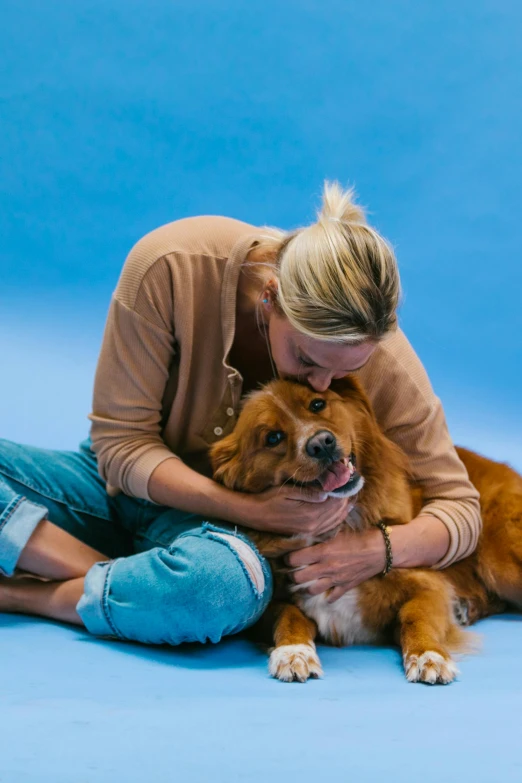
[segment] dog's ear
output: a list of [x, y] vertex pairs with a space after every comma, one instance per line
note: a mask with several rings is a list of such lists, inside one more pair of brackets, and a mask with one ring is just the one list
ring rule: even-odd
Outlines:
[[333, 379], [329, 388], [343, 398], [351, 401], [368, 416], [372, 423], [376, 421], [373, 409], [360, 381], [354, 375], [346, 375], [339, 379]]
[[213, 444], [209, 450], [209, 457], [213, 473], [214, 480], [219, 482], [230, 488], [235, 488], [239, 477], [239, 468], [240, 464], [238, 459], [239, 453], [239, 441], [236, 434], [234, 432]]
[[221, 468], [228, 462], [238, 455], [239, 447], [239, 443], [237, 437], [233, 431], [231, 434], [213, 444], [209, 450], [209, 456], [213, 471], [217, 471]]
[[[410, 492], [405, 490], [406, 484], [400, 483], [401, 478], [407, 476], [410, 470], [408, 457], [402, 449], [385, 435], [377, 420], [371, 402], [358, 378], [348, 375], [340, 379], [333, 379], [330, 388], [349, 403], [357, 413], [357, 419], [358, 449], [356, 453], [361, 472], [365, 479], [365, 498], [372, 496], [373, 506], [382, 510], [391, 507], [392, 498], [402, 497], [399, 507], [403, 513], [396, 515], [404, 520], [404, 510], [408, 511]], [[401, 496], [397, 487], [402, 488], [405, 494]]]

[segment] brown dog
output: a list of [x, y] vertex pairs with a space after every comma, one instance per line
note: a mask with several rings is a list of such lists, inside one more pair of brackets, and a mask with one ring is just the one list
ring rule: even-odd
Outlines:
[[[474, 554], [442, 571], [426, 569], [398, 569], [370, 579], [328, 604], [328, 592], [313, 597], [291, 588], [277, 565], [277, 558], [288, 551], [283, 537], [245, 529], [262, 554], [274, 559], [275, 596], [262, 621], [270, 625], [275, 646], [270, 655], [269, 672], [283, 681], [304, 680], [322, 673], [314, 642], [317, 632], [323, 641], [337, 645], [400, 642], [407, 680], [449, 684], [458, 673], [450, 654], [471, 649], [470, 636], [458, 627], [506, 609], [507, 604], [522, 608], [522, 477], [506, 465], [485, 458], [463, 448], [457, 450], [481, 496], [483, 531]], [[231, 489], [255, 493], [286, 482], [319, 485], [330, 495], [357, 496], [356, 505], [344, 523], [355, 530], [363, 530], [383, 519], [389, 525], [409, 523], [422, 509], [422, 492], [409, 481], [406, 455], [381, 432], [366, 395], [357, 380], [347, 375], [322, 394], [291, 381], [274, 381], [246, 397], [234, 432], [211, 447], [210, 455], [215, 479]], [[310, 538], [303, 545], [314, 543]]]

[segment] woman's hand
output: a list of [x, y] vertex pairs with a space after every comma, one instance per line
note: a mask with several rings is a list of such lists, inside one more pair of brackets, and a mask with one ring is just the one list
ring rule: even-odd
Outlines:
[[[319, 594], [334, 586], [327, 602], [332, 602], [364, 581], [384, 571], [386, 560], [386, 548], [381, 530], [376, 528], [356, 533], [345, 527], [335, 537], [325, 542], [303, 548], [286, 555], [284, 562], [294, 570], [289, 573], [289, 578], [297, 585], [313, 582], [304, 589], [311, 595]], [[428, 567], [437, 564], [446, 554], [450, 540], [448, 529], [442, 521], [427, 513], [422, 513], [407, 524], [390, 526], [390, 536], [394, 568]]]
[[245, 495], [243, 509], [241, 515], [241, 524], [257, 530], [287, 536], [318, 537], [338, 528], [343, 523], [353, 506], [349, 498], [341, 498], [331, 497], [319, 489], [289, 485], [277, 486], [255, 495]]
[[327, 600], [331, 603], [341, 597], [344, 593], [384, 570], [386, 559], [386, 553], [383, 535], [379, 529], [372, 529], [356, 533], [344, 527], [335, 537], [327, 541], [292, 552], [285, 557], [286, 564], [296, 570], [289, 572], [289, 578], [297, 585], [313, 582], [302, 588], [311, 595], [320, 594], [333, 587], [332, 591]]

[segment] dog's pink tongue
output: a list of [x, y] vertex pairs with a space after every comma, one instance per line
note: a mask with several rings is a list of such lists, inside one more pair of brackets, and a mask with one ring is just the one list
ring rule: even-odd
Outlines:
[[330, 492], [341, 486], [342, 486], [348, 482], [352, 474], [349, 467], [340, 461], [332, 463], [318, 478], [324, 492]]

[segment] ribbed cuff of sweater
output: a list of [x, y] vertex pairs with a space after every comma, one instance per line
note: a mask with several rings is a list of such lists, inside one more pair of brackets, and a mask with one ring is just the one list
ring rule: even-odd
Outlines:
[[450, 541], [447, 552], [441, 560], [430, 567], [435, 570], [440, 570], [458, 561], [471, 554], [476, 548], [482, 525], [481, 524], [480, 511], [475, 503], [468, 503], [449, 501], [442, 503], [433, 502], [423, 507], [420, 514], [429, 514], [436, 517], [445, 524], [450, 536]]
[[[127, 486], [124, 491], [132, 496], [144, 499], [152, 503], [155, 503], [149, 495], [148, 490], [148, 484], [150, 477], [158, 465], [167, 459], [175, 458], [181, 459], [178, 455], [174, 454], [168, 447], [159, 445], [153, 447], [132, 460], [132, 464], [129, 468], [126, 477]], [[123, 472], [124, 476], [126, 472], [124, 466]]]

